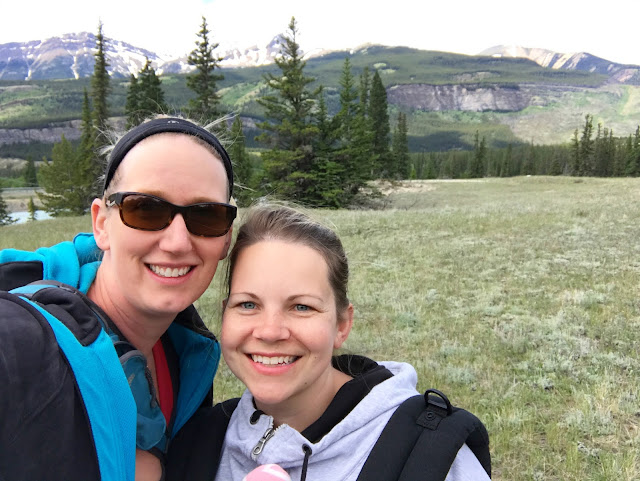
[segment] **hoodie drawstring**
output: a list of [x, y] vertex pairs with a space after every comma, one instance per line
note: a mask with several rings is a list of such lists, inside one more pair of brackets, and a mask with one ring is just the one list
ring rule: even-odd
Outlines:
[[300, 481], [306, 481], [306, 476], [309, 458], [312, 453], [312, 452], [311, 448], [307, 445], [306, 444], [302, 446], [303, 451], [305, 455], [303, 462]]

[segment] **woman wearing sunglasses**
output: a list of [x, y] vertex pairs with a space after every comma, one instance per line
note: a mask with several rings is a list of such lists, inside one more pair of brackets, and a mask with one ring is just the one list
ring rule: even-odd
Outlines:
[[[219, 358], [219, 346], [192, 305], [210, 285], [219, 261], [227, 255], [236, 208], [229, 204], [233, 186], [232, 162], [216, 137], [204, 128], [182, 118], [162, 117], [141, 124], [122, 136], [110, 152], [103, 182], [103, 195], [91, 204], [93, 234], [80, 234], [72, 241], [31, 253], [8, 249], [0, 253], [0, 283], [5, 291], [19, 286], [17, 293], [0, 292], [0, 419], [0, 479], [23, 480], [55, 479], [76, 480], [99, 479], [134, 480], [148, 480], [161, 480], [166, 449], [170, 440], [203, 403], [211, 403], [212, 382]], [[19, 287], [37, 279], [44, 283]]]
[[334, 232], [301, 213], [284, 206], [261, 205], [251, 209], [239, 232], [229, 257], [228, 292], [222, 320], [221, 345], [227, 366], [248, 388], [240, 399], [200, 410], [171, 444], [166, 480], [221, 481], [248, 479], [288, 479], [281, 473], [275, 473], [270, 464], [280, 465], [293, 480], [388, 481], [476, 481], [489, 480], [490, 464], [487, 432], [477, 418], [466, 411], [452, 408], [445, 396], [435, 390], [428, 403], [416, 390], [417, 375], [413, 367], [401, 362], [375, 362], [362, 356], [350, 355], [333, 356], [333, 350], [341, 347], [353, 327], [353, 307], [347, 298], [348, 262], [340, 240]]

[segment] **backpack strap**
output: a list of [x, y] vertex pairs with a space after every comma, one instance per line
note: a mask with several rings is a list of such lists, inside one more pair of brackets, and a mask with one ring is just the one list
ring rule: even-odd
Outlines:
[[472, 414], [462, 409], [453, 407], [445, 395], [434, 389], [429, 389], [422, 395], [411, 397], [401, 404], [390, 419], [371, 452], [357, 480], [362, 481], [372, 480], [381, 481], [444, 481], [462, 445], [467, 443], [490, 476], [490, 458], [487, 432], [481, 422]]
[[[112, 341], [105, 331], [101, 330], [96, 339], [88, 346], [83, 346], [69, 329], [58, 319], [36, 302], [32, 301], [26, 296], [20, 296], [40, 312], [51, 326], [59, 347], [67, 360], [72, 370], [86, 410], [92, 433], [102, 481], [128, 480], [133, 481], [135, 476], [136, 411], [134, 402], [127, 380], [123, 374]], [[53, 286], [42, 285], [30, 286], [25, 290], [27, 295], [41, 289]]]

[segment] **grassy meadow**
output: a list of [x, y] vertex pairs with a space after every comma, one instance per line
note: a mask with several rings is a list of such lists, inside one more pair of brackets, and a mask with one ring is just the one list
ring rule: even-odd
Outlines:
[[[447, 393], [452, 402], [477, 414], [490, 431], [495, 480], [640, 480], [640, 244], [640, 179], [522, 177], [510, 179], [485, 179], [469, 181], [413, 181], [390, 186], [386, 209], [375, 211], [321, 211], [316, 214], [336, 227], [348, 252], [352, 273], [350, 297], [356, 308], [354, 327], [345, 350], [368, 355], [378, 360], [391, 359], [411, 362], [418, 370], [420, 390], [435, 387]], [[87, 217], [46, 221], [0, 228], [0, 246], [30, 249], [70, 238], [74, 232], [91, 227]], [[198, 303], [205, 321], [218, 333], [221, 289], [218, 279]], [[214, 383], [217, 400], [240, 394], [242, 388], [223, 364]]]

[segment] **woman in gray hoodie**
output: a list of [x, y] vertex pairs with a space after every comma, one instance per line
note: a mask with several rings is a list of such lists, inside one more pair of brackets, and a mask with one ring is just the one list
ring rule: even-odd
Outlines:
[[[240, 481], [257, 466], [277, 463], [295, 480], [355, 481], [391, 417], [404, 401], [417, 395], [417, 372], [409, 364], [398, 362], [376, 362], [361, 356], [332, 354], [347, 339], [353, 324], [353, 307], [347, 298], [348, 264], [341, 242], [334, 232], [296, 210], [278, 205], [261, 205], [250, 209], [229, 257], [228, 297], [225, 301], [221, 337], [223, 355], [229, 368], [248, 387], [236, 405], [226, 402], [202, 412], [185, 427], [170, 449], [167, 479]], [[462, 442], [446, 475], [446, 481], [488, 480], [489, 476], [468, 445]]]

